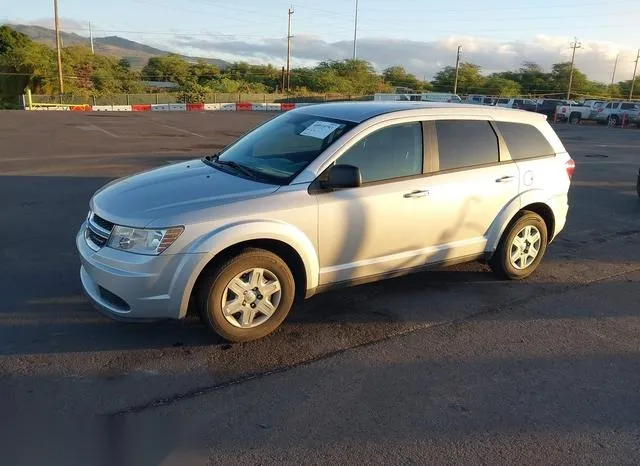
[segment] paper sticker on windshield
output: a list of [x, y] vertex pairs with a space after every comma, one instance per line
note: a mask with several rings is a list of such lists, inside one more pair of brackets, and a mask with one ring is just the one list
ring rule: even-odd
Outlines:
[[312, 137], [320, 139], [324, 139], [339, 127], [343, 125], [342, 124], [324, 121], [316, 121], [305, 129], [300, 135]]

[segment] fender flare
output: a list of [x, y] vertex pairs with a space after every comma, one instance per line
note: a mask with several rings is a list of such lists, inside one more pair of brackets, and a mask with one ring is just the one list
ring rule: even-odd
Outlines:
[[[552, 205], [549, 201], [554, 197], [549, 195], [548, 192], [538, 189], [533, 189], [520, 194], [509, 202], [500, 212], [489, 228], [486, 235], [487, 239], [485, 250], [485, 256], [489, 257], [494, 253], [498, 246], [499, 242], [507, 227], [518, 212], [528, 205], [539, 203], [547, 205], [553, 211]], [[553, 237], [553, 232], [549, 232], [549, 238]]]
[[200, 260], [192, 270], [182, 288], [183, 292], [180, 309], [180, 319], [186, 315], [190, 297], [197, 278], [214, 257], [226, 249], [237, 244], [253, 240], [276, 240], [287, 244], [294, 249], [301, 259], [305, 269], [306, 283], [307, 290], [314, 289], [318, 286], [319, 272], [319, 259], [315, 248], [312, 242], [304, 232], [290, 224], [278, 221], [262, 220], [250, 220], [226, 225], [207, 234], [195, 241], [189, 249], [188, 254], [196, 254], [200, 256]]

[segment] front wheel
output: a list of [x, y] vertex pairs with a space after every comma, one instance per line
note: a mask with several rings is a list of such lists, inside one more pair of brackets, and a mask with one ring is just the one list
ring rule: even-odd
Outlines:
[[569, 118], [569, 123], [573, 125], [576, 125], [580, 123], [581, 119], [581, 115], [578, 113], [572, 113]]
[[289, 267], [280, 257], [269, 251], [261, 249], [247, 248], [212, 270], [204, 279], [200, 291], [199, 311], [202, 322], [223, 338], [232, 342], [243, 342], [261, 338], [275, 331], [288, 315], [294, 301], [295, 291], [295, 282]]
[[546, 225], [543, 219], [536, 212], [524, 211], [510, 225], [503, 234], [497, 249], [489, 263], [494, 272], [503, 277], [514, 280], [526, 278], [536, 270], [546, 251], [548, 236]]

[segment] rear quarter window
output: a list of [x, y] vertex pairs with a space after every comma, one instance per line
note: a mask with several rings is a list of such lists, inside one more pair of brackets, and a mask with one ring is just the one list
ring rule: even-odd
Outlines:
[[439, 158], [439, 170], [458, 169], [493, 163], [497, 163], [499, 158], [498, 138], [488, 121], [474, 120], [438, 120], [436, 124]]
[[513, 160], [519, 160], [554, 155], [555, 153], [545, 136], [534, 126], [527, 124], [507, 122], [495, 122], [506, 143]]

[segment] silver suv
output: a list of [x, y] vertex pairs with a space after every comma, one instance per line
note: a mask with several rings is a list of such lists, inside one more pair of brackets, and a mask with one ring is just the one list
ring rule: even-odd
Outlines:
[[568, 209], [567, 193], [575, 164], [543, 116], [523, 111], [443, 103], [366, 102], [316, 105], [294, 110], [269, 120], [217, 154], [156, 169], [110, 183], [98, 191], [90, 201], [90, 211], [75, 240], [82, 262], [80, 274], [84, 289], [97, 308], [109, 316], [126, 321], [185, 317], [190, 304], [196, 307], [204, 323], [228, 341], [245, 341], [265, 336], [281, 325], [297, 297], [303, 298], [333, 287], [373, 281], [438, 265], [483, 260], [504, 278], [519, 279], [529, 276], [539, 264], [550, 241], [563, 229]]
[[630, 123], [637, 123], [639, 119], [640, 109], [637, 103], [620, 101], [618, 102], [609, 102], [602, 106], [598, 107], [591, 112], [590, 117], [601, 124], [606, 124], [613, 127], [620, 125], [627, 125]]

